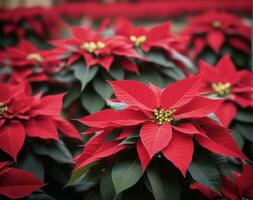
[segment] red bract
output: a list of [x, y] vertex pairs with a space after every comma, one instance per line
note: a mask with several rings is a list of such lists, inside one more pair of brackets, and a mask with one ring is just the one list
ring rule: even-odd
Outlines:
[[8, 166], [8, 162], [0, 162], [0, 195], [2, 195], [12, 199], [22, 198], [28, 196], [33, 192], [38, 189], [46, 185], [31, 174], [22, 170], [14, 168], [10, 168], [6, 166]]
[[190, 57], [194, 58], [201, 53], [206, 47], [210, 47], [214, 52], [219, 53], [220, 50], [223, 44], [226, 43], [235, 48], [248, 54], [250, 53], [251, 29], [239, 18], [231, 14], [226, 13], [222, 12], [216, 12], [212, 11], [200, 16], [191, 19], [189, 23], [188, 28], [184, 31], [184, 35], [190, 36], [188, 46], [190, 49]]
[[[137, 143], [137, 149], [142, 166], [144, 170], [155, 154], [160, 152], [169, 160], [185, 175], [192, 158], [194, 148], [193, 143], [193, 138], [202, 146], [216, 153], [234, 157], [243, 157], [243, 156], [226, 129], [210, 119], [206, 118], [206, 116], [217, 109], [221, 105], [222, 100], [214, 100], [198, 96], [201, 80], [201, 76], [196, 76], [172, 84], [163, 89], [160, 89], [152, 85], [148, 87], [144, 84], [136, 81], [127, 80], [110, 82], [116, 96], [118, 100], [126, 104], [128, 107], [121, 111], [116, 111], [109, 109], [104, 110], [83, 118], [79, 121], [92, 128], [91, 131], [104, 130], [99, 135], [106, 133], [109, 129], [118, 128], [123, 128], [123, 133], [114, 142], [113, 148], [122, 146], [117, 144], [133, 132], [128, 130], [131, 128], [140, 128], [139, 135], [140, 139]], [[77, 169], [89, 163], [84, 161], [80, 158], [84, 158], [82, 153], [80, 157], [77, 161]], [[107, 151], [108, 149], [102, 144], [106, 143], [103, 139], [100, 141], [95, 141], [96, 146], [102, 145]], [[97, 153], [95, 151], [88, 155], [95, 158]], [[106, 156], [100, 153], [97, 159]], [[89, 142], [94, 143], [94, 139]], [[86, 159], [90, 157], [86, 155]]]
[[41, 38], [48, 38], [49, 36], [53, 37], [57, 37], [59, 33], [59, 28], [62, 24], [62, 23], [57, 13], [52, 10], [47, 9], [40, 7], [35, 7], [31, 8], [25, 8], [5, 9], [1, 9], [0, 21], [1, 23], [1, 29], [4, 35], [12, 34], [16, 35], [20, 38], [32, 33], [32, 34]]
[[31, 43], [23, 39], [22, 39], [18, 45], [14, 47], [6, 47], [5, 51], [1, 53], [0, 59], [1, 59], [0, 63], [7, 66], [12, 68], [13, 72], [12, 78], [15, 79], [15, 82], [21, 82], [27, 80], [31, 82], [40, 81], [48, 81], [49, 79], [48, 75], [56, 72], [60, 70], [63, 66], [53, 52], [51, 51], [40, 50]]
[[37, 138], [44, 140], [59, 140], [57, 129], [61, 130], [66, 136], [80, 140], [81, 138], [74, 126], [60, 116], [62, 106], [62, 102], [64, 94], [54, 95], [50, 95], [42, 97], [41, 94], [34, 96], [31, 95], [30, 88], [24, 84], [12, 87], [11, 85], [0, 84], [0, 149], [7, 153], [15, 160], [24, 143], [26, 137]]
[[242, 173], [235, 172], [233, 173], [231, 178], [223, 176], [222, 179], [221, 190], [220, 188], [221, 194], [219, 194], [200, 184], [196, 183], [191, 184], [191, 189], [197, 189], [210, 199], [212, 199], [218, 196], [225, 198], [229, 200], [236, 200], [240, 199], [245, 200], [249, 200], [253, 198], [253, 179], [252, 181], [253, 173], [253, 169], [252, 167], [245, 164], [244, 163]]
[[72, 31], [73, 37], [66, 40], [62, 40], [51, 42], [56, 46], [65, 51], [60, 53], [72, 53], [68, 58], [67, 64], [69, 65], [73, 63], [80, 58], [84, 59], [88, 68], [92, 67], [94, 65], [98, 64], [107, 70], [109, 70], [113, 61], [115, 60], [115, 56], [125, 57], [134, 57], [141, 58], [134, 50], [131, 45], [127, 44], [122, 37], [116, 36], [106, 37], [102, 37], [101, 34], [102, 29], [99, 31], [95, 31], [89, 28], [73, 28]]
[[220, 98], [221, 98], [227, 101], [219, 108], [217, 114], [223, 122], [225, 126], [228, 125], [236, 114], [236, 106], [230, 103], [233, 102], [244, 108], [251, 106], [253, 106], [253, 73], [247, 70], [241, 70], [237, 71], [234, 65], [228, 56], [224, 56], [216, 65], [217, 66], [212, 66], [203, 61], [200, 62], [199, 68], [201, 73], [206, 72], [203, 77], [201, 91], [202, 89], [203, 94], [213, 94]]
[[156, 25], [148, 29], [143, 26], [134, 27], [130, 22], [124, 19], [121, 19], [116, 23], [114, 27], [115, 33], [117, 35], [124, 36], [128, 44], [132, 45], [132, 47], [138, 47], [142, 49], [142, 50], [146, 52], [150, 50], [151, 48], [162, 49], [169, 51], [175, 48], [181, 40], [182, 39], [178, 38], [170, 33], [170, 30], [171, 24], [167, 22], [162, 24]]

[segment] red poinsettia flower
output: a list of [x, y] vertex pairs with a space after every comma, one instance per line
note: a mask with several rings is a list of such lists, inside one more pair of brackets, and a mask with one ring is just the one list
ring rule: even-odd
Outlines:
[[[152, 85], [149, 87], [142, 83], [130, 80], [116, 81], [110, 82], [117, 99], [127, 105], [128, 107], [120, 111], [109, 109], [104, 110], [83, 118], [79, 121], [92, 128], [90, 131], [94, 131], [103, 130], [100, 134], [91, 141], [91, 145], [101, 145], [103, 149], [102, 153], [94, 151], [90, 152], [85, 147], [84, 152], [77, 160], [77, 169], [90, 163], [86, 160], [90, 157], [96, 160], [107, 155], [108, 152], [114, 153], [115, 147], [117, 150], [125, 148], [120, 145], [116, 145], [123, 139], [132, 133], [131, 129], [135, 127], [140, 128], [139, 135], [140, 138], [136, 145], [139, 156], [143, 169], [145, 169], [154, 155], [160, 152], [169, 160], [185, 175], [192, 158], [194, 148], [193, 143], [193, 138], [202, 146], [216, 153], [234, 157], [243, 157], [233, 140], [226, 129], [210, 119], [204, 117], [215, 111], [221, 104], [222, 100], [214, 100], [198, 96], [199, 92], [201, 76], [196, 76], [172, 84], [163, 89], [160, 89]], [[122, 128], [124, 132], [113, 142], [113, 147], [107, 148], [107, 144], [103, 139], [110, 129]]]
[[200, 16], [195, 17], [190, 20], [188, 27], [183, 34], [190, 36], [188, 46], [190, 49], [190, 57], [194, 58], [202, 52], [206, 47], [210, 47], [214, 52], [218, 53], [225, 42], [226, 43], [235, 48], [248, 54], [252, 51], [250, 51], [251, 31], [251, 28], [244, 23], [241, 19], [233, 15], [228, 13], [212, 11], [207, 13]]
[[130, 57], [141, 58], [135, 51], [132, 46], [126, 43], [123, 38], [119, 36], [103, 37], [101, 36], [101, 32], [105, 29], [101, 28], [99, 29], [101, 30], [95, 31], [89, 28], [73, 28], [72, 31], [73, 37], [69, 39], [64, 40], [54, 41], [52, 43], [61, 49], [65, 50], [64, 54], [71, 53], [67, 61], [67, 65], [71, 64], [80, 58], [84, 59], [88, 68], [94, 65], [98, 64], [107, 70], [109, 70], [113, 61], [114, 61], [116, 56], [122, 57], [126, 60], [126, 57]]
[[13, 9], [1, 9], [0, 21], [2, 26], [1, 29], [4, 35], [13, 34], [17, 35], [20, 38], [22, 38], [28, 34], [32, 34], [37, 36], [41, 38], [48, 38], [49, 35], [53, 38], [59, 36], [59, 28], [63, 24], [60, 19], [58, 13], [52, 10], [41, 7], [34, 7], [30, 8], [21, 7]]
[[250, 165], [243, 164], [243, 168], [242, 173], [235, 172], [233, 173], [231, 178], [223, 176], [222, 177], [222, 182], [220, 190], [222, 192], [219, 194], [200, 184], [196, 183], [191, 184], [191, 189], [197, 189], [210, 199], [216, 199], [215, 197], [219, 196], [229, 200], [240, 200], [238, 199], [244, 200], [248, 200], [253, 199], [253, 179], [252, 181], [253, 173], [253, 169]]
[[157, 25], [154, 26], [148, 29], [143, 26], [134, 27], [133, 24], [125, 19], [121, 19], [115, 24], [114, 29], [116, 35], [124, 36], [125, 37], [127, 42], [134, 47], [138, 47], [142, 49], [143, 51], [148, 52], [151, 48], [155, 48], [162, 49], [169, 51], [177, 46], [178, 46], [179, 42], [181, 42], [181, 39], [171, 34], [170, 31], [171, 24], [168, 22]]
[[39, 49], [27, 40], [22, 39], [18, 45], [14, 47], [6, 47], [5, 51], [1, 53], [0, 57], [1, 61], [0, 62], [5, 66], [11, 67], [13, 71], [12, 78], [15, 78], [15, 82], [21, 82], [27, 80], [31, 82], [40, 81], [48, 81], [49, 79], [48, 75], [60, 71], [64, 66], [62, 62], [61, 64], [59, 60], [56, 56], [56, 54], [52, 51], [39, 50]]
[[66, 136], [80, 140], [81, 138], [74, 126], [60, 116], [62, 106], [62, 102], [64, 94], [43, 96], [40, 94], [32, 97], [30, 88], [24, 84], [17, 86], [13, 86], [4, 84], [0, 84], [0, 149], [10, 155], [15, 161], [18, 154], [24, 143], [26, 137], [37, 138], [44, 140], [59, 140], [57, 129], [63, 132]]
[[225, 56], [215, 65], [217, 66], [212, 66], [203, 61], [200, 62], [199, 67], [200, 73], [206, 72], [203, 77], [201, 91], [202, 89], [203, 94], [209, 94], [214, 95], [227, 101], [218, 109], [216, 114], [222, 121], [225, 126], [228, 126], [233, 118], [235, 117], [236, 113], [236, 106], [232, 103], [235, 103], [244, 108], [249, 106], [253, 106], [253, 73], [247, 70], [241, 70], [237, 71], [234, 65], [229, 56]]
[[29, 173], [19, 169], [13, 168], [8, 167], [9, 163], [7, 162], [0, 162], [0, 195], [2, 195], [11, 199], [23, 198], [30, 195], [33, 192], [44, 186], [45, 184]]

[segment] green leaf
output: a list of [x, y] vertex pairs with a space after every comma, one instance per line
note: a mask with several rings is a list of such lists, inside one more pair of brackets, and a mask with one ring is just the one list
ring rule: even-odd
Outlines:
[[178, 178], [177, 173], [170, 172], [163, 172], [157, 167], [159, 166], [150, 165], [147, 170], [146, 172], [149, 182], [150, 183], [155, 200], [169, 200], [167, 199], [179, 200], [180, 198], [180, 193], [181, 189], [179, 177]]
[[18, 163], [18, 168], [23, 169], [23, 170], [31, 172], [31, 173], [42, 181], [44, 181], [44, 168], [42, 163], [39, 158], [36, 157], [32, 152], [28, 152], [24, 157], [25, 158]]
[[170, 61], [169, 60], [162, 52], [158, 51], [153, 51], [155, 50], [151, 51], [147, 52], [147, 53], [140, 50], [138, 50], [138, 53], [142, 55], [146, 58], [151, 62], [155, 64], [157, 64], [165, 67], [172, 68], [176, 67], [174, 63]]
[[95, 165], [95, 163], [93, 163], [84, 167], [74, 171], [71, 175], [70, 178], [65, 186], [66, 187], [74, 185], [84, 178], [87, 173], [90, 169], [91, 167]]
[[101, 97], [107, 99], [105, 98], [110, 98], [112, 96], [113, 92], [111, 88], [107, 82], [102, 78], [98, 76], [92, 81], [93, 85], [93, 86], [95, 90]]
[[241, 133], [241, 135], [252, 142], [253, 142], [253, 131], [252, 133], [253, 128], [253, 124], [241, 123], [237, 122], [235, 125], [235, 129], [240, 133]]
[[185, 75], [182, 70], [177, 67], [173, 67], [175, 68], [166, 69], [168, 68], [162, 68], [160, 69], [162, 73], [166, 75], [168, 77], [172, 78], [174, 80], [180, 80], [185, 78]]
[[140, 78], [141, 81], [147, 83], [152, 83], [159, 87], [163, 87], [167, 84], [166, 83], [161, 74], [157, 72], [157, 69], [153, 67], [150, 66], [142, 70]]
[[173, 50], [172, 53], [172, 58], [179, 61], [184, 64], [185, 67], [189, 72], [196, 73], [197, 71], [196, 65], [195, 67], [194, 64], [185, 56], [175, 50]]
[[69, 90], [69, 92], [67, 94], [64, 98], [64, 102], [63, 106], [64, 108], [68, 108], [71, 104], [72, 102], [79, 98], [80, 94], [80, 91], [76, 89], [72, 89], [74, 90]]
[[219, 170], [222, 174], [226, 176], [230, 176], [232, 171], [233, 171], [232, 167], [229, 164], [228, 158], [222, 155], [214, 154], [212, 154], [213, 161], [214, 161], [219, 168], [221, 170]]
[[111, 174], [112, 169], [108, 169], [110, 168], [106, 169], [105, 168], [105, 172], [104, 170], [103, 173], [101, 177], [100, 186], [100, 190], [101, 196], [102, 196], [104, 200], [110, 200], [114, 198], [115, 194], [115, 188], [114, 190]]
[[86, 67], [84, 63], [80, 62], [77, 63], [73, 64], [70, 68], [73, 72], [75, 77], [81, 82], [81, 91], [82, 89], [83, 91], [87, 84], [88, 83], [92, 80], [98, 71], [99, 67], [97, 66], [93, 66], [89, 69]]
[[81, 103], [84, 108], [90, 113], [96, 112], [101, 110], [105, 105], [105, 101], [93, 90], [88, 90], [84, 92], [81, 98]]
[[128, 105], [122, 102], [115, 102], [108, 100], [106, 102], [107, 106], [108, 106], [115, 110], [120, 111], [128, 107]]
[[236, 120], [247, 123], [253, 123], [253, 119], [252, 114], [253, 114], [253, 110], [247, 109], [238, 109], [236, 117]]
[[244, 140], [241, 134], [238, 133], [238, 131], [232, 128], [231, 133], [232, 136], [235, 141], [240, 149], [242, 149], [244, 145]]
[[140, 163], [138, 159], [131, 159], [129, 160], [120, 160], [115, 163], [112, 169], [112, 179], [113, 183], [116, 193], [116, 195], [125, 190], [131, 187], [137, 183], [140, 178], [141, 178], [143, 173], [142, 170]]
[[72, 158], [72, 156], [70, 152], [63, 142], [61, 141], [56, 142], [44, 143], [34, 142], [32, 145], [34, 152], [39, 155], [47, 156], [51, 158], [55, 161], [59, 163], [73, 163]]
[[120, 80], [124, 79], [124, 71], [121, 66], [117, 65], [112, 65], [111, 70], [110, 68], [109, 74], [116, 80]]
[[210, 189], [219, 193], [220, 185], [221, 184], [220, 175], [217, 169], [215, 164], [207, 154], [203, 152], [201, 152], [195, 154], [193, 160], [190, 165], [188, 169], [193, 179], [199, 183], [204, 185]]

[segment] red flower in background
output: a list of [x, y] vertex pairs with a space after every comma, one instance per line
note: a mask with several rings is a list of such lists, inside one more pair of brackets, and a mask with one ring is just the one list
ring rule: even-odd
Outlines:
[[15, 82], [19, 83], [25, 80], [32, 82], [41, 81], [50, 81], [48, 75], [60, 71], [63, 67], [63, 65], [55, 55], [54, 51], [39, 50], [39, 49], [27, 40], [22, 39], [17, 46], [13, 47], [6, 47], [5, 51], [1, 53], [0, 60], [1, 58], [1, 62], [5, 66], [11, 67], [13, 71], [11, 78]]
[[[194, 148], [193, 143], [193, 138], [202, 146], [213, 152], [234, 157], [243, 157], [243, 156], [226, 129], [210, 119], [204, 117], [215, 111], [221, 104], [221, 100], [213, 100], [198, 96], [199, 92], [201, 76], [190, 78], [171, 84], [162, 90], [152, 85], [149, 87], [142, 83], [130, 80], [110, 82], [117, 99], [129, 106], [121, 111], [116, 111], [108, 109], [93, 114], [80, 119], [81, 122], [90, 127], [92, 131], [103, 130], [95, 138], [90, 141], [82, 154], [77, 159], [77, 169], [86, 165], [94, 161], [113, 154], [118, 151], [125, 148], [124, 145], [118, 145], [121, 140], [125, 138], [133, 132], [133, 128], [140, 128], [139, 134], [140, 138], [136, 144], [139, 156], [143, 169], [145, 169], [154, 155], [160, 152], [169, 160], [185, 175], [192, 158]], [[110, 134], [110, 130], [116, 128], [122, 128], [123, 131], [119, 137], [109, 145], [105, 141], [106, 136]], [[94, 149], [94, 145], [102, 147], [103, 153], [89, 150]]]
[[170, 30], [171, 24], [169, 23], [168, 22], [153, 26], [148, 29], [143, 26], [134, 27], [131, 22], [130, 22], [125, 19], [120, 19], [114, 26], [114, 30], [116, 35], [124, 36], [128, 44], [132, 45], [132, 47], [138, 47], [142, 49], [142, 50], [146, 52], [150, 51], [151, 48], [155, 48], [162, 49], [169, 51], [174, 48], [178, 46], [181, 41], [181, 39], [170, 33]]
[[37, 138], [44, 140], [59, 140], [57, 129], [61, 130], [66, 136], [80, 140], [81, 138], [79, 134], [72, 124], [67, 121], [60, 116], [62, 106], [62, 102], [64, 94], [43, 96], [40, 94], [32, 97], [30, 88], [25, 84], [15, 86], [0, 84], [0, 149], [7, 153], [15, 160], [24, 143], [26, 137]]
[[31, 33], [41, 38], [47, 38], [50, 36], [53, 38], [58, 37], [59, 33], [59, 28], [62, 24], [61, 20], [57, 12], [55, 12], [52, 10], [41, 7], [24, 8], [6, 9], [0, 9], [1, 14], [0, 17], [1, 30], [4, 35], [13, 34], [17, 35], [20, 38], [24, 37], [28, 34]]
[[221, 194], [219, 194], [200, 184], [196, 183], [191, 184], [191, 189], [197, 189], [210, 199], [212, 199], [218, 196], [225, 198], [229, 200], [239, 200], [237, 199], [245, 200], [249, 200], [253, 198], [253, 179], [252, 181], [253, 173], [253, 169], [250, 165], [243, 164], [243, 168], [242, 173], [235, 172], [233, 173], [231, 178], [223, 176], [222, 179], [221, 189]]
[[236, 114], [236, 106], [232, 103], [235, 103], [244, 108], [251, 106], [253, 106], [253, 73], [247, 70], [241, 70], [237, 71], [234, 65], [229, 56], [225, 56], [215, 65], [217, 66], [212, 66], [203, 61], [200, 62], [199, 67], [200, 73], [205, 72], [203, 76], [201, 89], [204, 94], [212, 94], [224, 99], [225, 103], [218, 109], [216, 113], [221, 120], [225, 126], [228, 126]]
[[188, 27], [183, 33], [183, 35], [190, 36], [188, 45], [189, 51], [189, 57], [194, 58], [200, 54], [206, 47], [210, 47], [216, 54], [220, 52], [222, 46], [226, 43], [235, 48], [248, 54], [250, 53], [251, 29], [239, 18], [231, 14], [222, 12], [218, 12], [212, 11], [200, 16], [195, 17], [190, 20]]
[[101, 36], [101, 32], [105, 29], [101, 28], [97, 31], [95, 31], [89, 28], [73, 28], [72, 31], [73, 37], [69, 39], [51, 42], [61, 50], [64, 50], [63, 53], [71, 53], [67, 61], [67, 66], [73, 63], [77, 60], [82, 57], [85, 61], [88, 68], [92, 67], [94, 65], [98, 64], [105, 69], [109, 70], [113, 61], [115, 60], [115, 56], [125, 57], [123, 58], [129, 57], [142, 58], [135, 51], [132, 46], [126, 43], [123, 38], [118, 36], [104, 37]]
[[45, 184], [29, 173], [19, 169], [7, 167], [10, 164], [7, 162], [0, 162], [0, 195], [6, 196], [7, 197], [11, 199], [23, 198], [30, 195], [31, 193], [40, 188], [44, 186]]

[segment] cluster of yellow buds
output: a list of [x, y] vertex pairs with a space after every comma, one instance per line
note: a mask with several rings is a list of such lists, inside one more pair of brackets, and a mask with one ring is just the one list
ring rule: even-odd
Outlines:
[[0, 103], [0, 118], [2, 118], [3, 114], [8, 111], [8, 107], [6, 106], [1, 102]]
[[147, 39], [145, 35], [140, 35], [142, 36], [137, 37], [133, 35], [131, 37], [130, 35], [130, 40], [133, 42], [135, 47], [139, 47], [144, 43], [145, 43]]
[[170, 123], [174, 120], [173, 116], [176, 111], [176, 109], [163, 110], [161, 107], [161, 109], [159, 108], [158, 109], [154, 109], [153, 112], [153, 113], [155, 117], [156, 122], [160, 125], [164, 124], [165, 123]]
[[229, 82], [225, 83], [218, 82], [220, 83], [212, 83], [211, 86], [216, 94], [219, 96], [221, 96], [221, 97], [229, 94], [230, 93], [231, 85]]
[[34, 60], [40, 63], [44, 62], [43, 61], [43, 60], [42, 56], [37, 53], [31, 53], [27, 55], [26, 58], [28, 60]]
[[81, 45], [80, 48], [88, 52], [88, 53], [92, 53], [96, 50], [102, 49], [105, 48], [106, 44], [103, 42], [99, 41], [95, 42], [91, 41], [92, 42], [86, 42]]
[[215, 22], [214, 20], [212, 24], [213, 28], [221, 28], [221, 22], [217, 20]]

